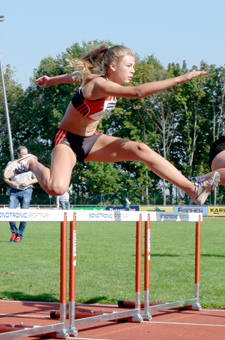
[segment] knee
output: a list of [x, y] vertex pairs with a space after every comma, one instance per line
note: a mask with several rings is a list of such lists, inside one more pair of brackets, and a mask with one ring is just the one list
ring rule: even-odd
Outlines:
[[56, 182], [58, 183], [51, 183], [51, 185], [48, 185], [48, 186], [45, 191], [50, 195], [54, 196], [58, 196], [64, 194], [67, 189], [68, 185], [67, 187], [64, 183], [60, 182]]

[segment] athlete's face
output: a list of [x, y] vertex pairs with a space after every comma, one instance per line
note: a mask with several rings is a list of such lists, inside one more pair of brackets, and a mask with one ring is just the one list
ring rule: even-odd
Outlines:
[[129, 55], [125, 55], [115, 67], [115, 72], [116, 82], [120, 84], [128, 84], [131, 80], [135, 71], [134, 68], [135, 64], [135, 60], [133, 56]]

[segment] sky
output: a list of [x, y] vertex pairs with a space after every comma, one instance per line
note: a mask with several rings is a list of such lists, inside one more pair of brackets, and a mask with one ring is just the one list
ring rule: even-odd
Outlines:
[[113, 44], [123, 44], [130, 48], [142, 58], [153, 54], [165, 67], [172, 62], [182, 64], [185, 59], [189, 70], [194, 65], [199, 66], [202, 60], [209, 64], [214, 64], [219, 67], [225, 65], [225, 1], [221, 0], [137, 0], [115, 0], [111, 1], [99, 0], [2, 0], [0, 6], [0, 15], [4, 15], [5, 19], [0, 25], [0, 49], [3, 71], [7, 64], [16, 72], [14, 79], [26, 89], [30, 82], [29, 78], [33, 76], [33, 71], [38, 68], [41, 60], [49, 56], [55, 58], [75, 43], [82, 45], [82, 41], [104, 40], [109, 41]]

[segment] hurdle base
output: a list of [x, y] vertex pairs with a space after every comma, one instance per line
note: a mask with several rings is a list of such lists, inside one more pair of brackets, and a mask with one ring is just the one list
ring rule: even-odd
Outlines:
[[[58, 338], [57, 333], [63, 333], [63, 332], [61, 332], [63, 326], [65, 326], [61, 323], [52, 325], [45, 326], [41, 326], [9, 325], [5, 324], [5, 325], [0, 324], [0, 339], [5, 340], [10, 340], [19, 339], [23, 337], [36, 336], [42, 337], [43, 336], [49, 336], [52, 338]], [[59, 338], [67, 339], [69, 338], [69, 334], [65, 331], [64, 336]]]
[[[174, 302], [158, 303], [153, 303], [149, 302], [149, 306], [148, 308], [150, 313], [153, 312], [171, 309], [188, 310], [201, 310], [201, 306], [199, 303], [197, 297], [193, 299], [186, 300]], [[123, 308], [134, 308], [135, 306], [135, 302], [133, 301], [118, 301], [118, 307]], [[145, 305], [142, 301], [141, 305], [141, 309], [145, 309]]]
[[67, 328], [67, 331], [70, 337], [73, 337], [71, 336], [76, 337], [78, 334], [78, 332], [76, 328], [74, 327], [70, 328]]
[[69, 332], [68, 334], [67, 330], [62, 330], [58, 332], [56, 332], [56, 338], [63, 339], [69, 339]]
[[149, 312], [145, 313], [147, 312], [141, 314], [144, 321], [151, 321], [152, 320], [152, 316]]
[[200, 303], [196, 302], [198, 303], [194, 304], [191, 306], [192, 310], [199, 311], [203, 308], [201, 307]]
[[160, 304], [152, 306], [149, 307], [149, 311], [152, 312], [167, 310], [172, 309], [181, 309], [179, 310], [191, 309], [192, 311], [193, 307], [193, 305], [198, 303], [197, 299], [193, 298], [195, 299], [184, 300], [175, 302], [167, 302], [169, 303]]
[[131, 322], [142, 323], [143, 322], [143, 318], [141, 314], [136, 314], [138, 315], [133, 316], [131, 320], [133, 321]]

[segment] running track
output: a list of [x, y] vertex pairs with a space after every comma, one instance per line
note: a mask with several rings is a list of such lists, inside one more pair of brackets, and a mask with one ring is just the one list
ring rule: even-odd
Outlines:
[[[143, 323], [123, 322], [114, 322], [110, 321], [101, 323], [78, 327], [78, 334], [76, 338], [72, 337], [69, 339], [84, 340], [174, 340], [225, 340], [225, 310], [203, 309], [199, 311], [188, 310], [184, 311], [172, 310], [152, 313], [152, 320]], [[17, 325], [23, 324], [24, 326], [45, 325], [57, 323], [57, 319], [50, 319], [50, 311], [59, 311], [59, 303], [31, 302], [0, 300], [0, 324]], [[92, 310], [99, 308], [105, 312], [113, 310], [117, 310], [117, 306], [110, 306], [102, 305], [97, 307], [93, 306]], [[33, 337], [21, 338], [23, 340], [37, 340], [41, 337]], [[45, 339], [54, 339], [50, 337], [45, 337]]]

